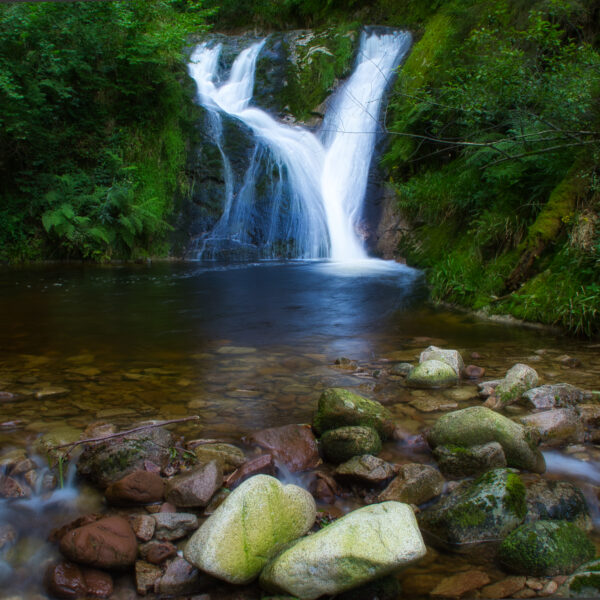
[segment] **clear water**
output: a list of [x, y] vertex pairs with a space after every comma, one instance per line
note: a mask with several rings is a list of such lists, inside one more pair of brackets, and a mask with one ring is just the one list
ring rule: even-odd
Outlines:
[[[180, 425], [177, 430], [188, 438], [218, 438], [239, 444], [242, 435], [259, 428], [310, 421], [323, 388], [333, 386], [346, 386], [386, 404], [400, 425], [417, 436], [441, 414], [421, 412], [409, 403], [425, 393], [404, 387], [402, 379], [376, 375], [397, 360], [415, 362], [421, 350], [432, 343], [460, 350], [467, 361], [484, 366], [490, 379], [502, 376], [516, 361], [534, 365], [544, 382], [565, 382], [596, 390], [600, 379], [600, 354], [596, 344], [564, 338], [550, 332], [495, 323], [431, 306], [420, 273], [397, 264], [378, 261], [347, 263], [301, 261], [222, 268], [194, 263], [112, 266], [62, 265], [0, 270], [0, 390], [19, 394], [14, 401], [0, 403], [0, 455], [10, 449], [31, 447], [39, 436], [67, 425], [83, 431], [93, 421], [109, 421], [125, 429], [144, 419], [170, 419], [199, 414], [200, 423]], [[50, 499], [27, 502], [0, 501], [0, 523], [16, 523], [20, 541], [8, 551], [0, 549], [0, 560], [7, 560], [11, 581], [24, 581], [30, 587], [18, 589], [17, 597], [33, 597], [39, 590], [44, 561], [55, 551], [43, 541], [50, 528], [97, 507], [97, 500], [77, 487]], [[549, 477], [572, 480], [582, 487], [597, 517], [600, 486], [597, 447], [588, 446], [549, 453]], [[459, 568], [463, 558], [443, 556], [412, 571], [406, 586], [414, 598], [419, 596], [411, 581], [429, 585]], [[459, 408], [479, 403], [475, 383], [463, 382], [457, 388], [427, 392], [426, 396], [455, 401]], [[431, 457], [401, 444], [387, 443], [381, 456], [394, 462], [431, 461]], [[357, 371], [346, 371], [333, 365], [336, 358], [344, 356], [358, 361]], [[35, 397], [42, 390], [58, 386], [68, 389], [62, 397]], [[557, 359], [565, 353], [581, 361], [582, 367], [567, 368]], [[479, 352], [481, 359], [470, 359], [471, 352]], [[34, 577], [31, 564], [40, 565]], [[342, 511], [353, 505], [339, 503]]]

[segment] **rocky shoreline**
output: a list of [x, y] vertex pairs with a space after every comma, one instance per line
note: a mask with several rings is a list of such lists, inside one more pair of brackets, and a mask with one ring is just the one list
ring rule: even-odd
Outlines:
[[[52, 532], [50, 539], [63, 557], [43, 565], [46, 592], [54, 598], [134, 598], [139, 596], [214, 599], [295, 598], [306, 600], [333, 595], [341, 599], [454, 598], [586, 597], [600, 594], [596, 548], [587, 535], [593, 524], [584, 494], [572, 482], [541, 478], [546, 463], [540, 449], [597, 442], [600, 407], [598, 395], [567, 384], [542, 385], [534, 368], [518, 363], [500, 380], [483, 381], [484, 368], [465, 364], [459, 352], [431, 346], [422, 352], [418, 365], [396, 362], [376, 376], [403, 378], [408, 387], [425, 390], [452, 387], [464, 378], [479, 382], [481, 404], [457, 410], [425, 396], [412, 402], [443, 413], [422, 437], [402, 428], [384, 405], [341, 388], [324, 389], [311, 425], [292, 424], [253, 432], [235, 444], [213, 439], [182, 439], [157, 422], [139, 423], [140, 430], [115, 438], [116, 426], [93, 422], [80, 438], [92, 439], [77, 458], [78, 476], [92, 483], [105, 496], [103, 510], [83, 516]], [[33, 457], [22, 452], [4, 457], [0, 494], [10, 502], [36, 494], [50, 495], [63, 477], [59, 468], [52, 474], [42, 470]], [[377, 456], [388, 441], [424, 452], [425, 461], [399, 464]], [[420, 567], [442, 561], [453, 556], [461, 564], [456, 573], [434, 581], [418, 571]], [[63, 468], [68, 450], [41, 438], [38, 449]], [[16, 536], [8, 524], [0, 534], [0, 548], [10, 547]], [[507, 409], [518, 404], [532, 412], [509, 419]], [[352, 360], [338, 359], [338, 369], [357, 370]]]

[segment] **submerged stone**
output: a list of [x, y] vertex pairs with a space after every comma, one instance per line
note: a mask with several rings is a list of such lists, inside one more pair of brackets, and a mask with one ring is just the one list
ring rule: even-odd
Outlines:
[[256, 578], [268, 560], [286, 544], [306, 533], [313, 525], [316, 515], [314, 499], [308, 492], [294, 485], [283, 485], [275, 478], [265, 475], [256, 475], [238, 486], [191, 537], [184, 550], [186, 560], [200, 569], [216, 577], [235, 584], [247, 583]]
[[261, 586], [271, 592], [279, 593], [284, 592], [303, 600], [312, 600], [326, 594], [338, 594], [384, 576], [423, 557], [427, 552], [413, 512], [408, 505], [395, 502], [386, 502], [361, 508], [350, 513], [317, 532], [300, 540], [282, 552], [265, 567], [260, 578]]
[[329, 430], [345, 426], [367, 426], [376, 430], [383, 440], [391, 436], [394, 430], [394, 426], [391, 413], [380, 403], [363, 397], [342, 388], [329, 388], [324, 391], [319, 398], [317, 412], [313, 420], [313, 427], [319, 436]]
[[565, 521], [538, 521], [523, 525], [509, 534], [500, 546], [498, 557], [503, 566], [515, 573], [537, 576], [552, 576], [570, 574], [583, 563], [591, 560], [595, 555], [595, 548], [593, 544], [579, 528], [572, 523]]

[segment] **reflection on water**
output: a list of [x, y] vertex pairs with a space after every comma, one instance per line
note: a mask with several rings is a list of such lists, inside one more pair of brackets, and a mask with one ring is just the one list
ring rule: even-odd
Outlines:
[[[125, 429], [142, 419], [169, 419], [199, 414], [201, 423], [182, 424], [178, 430], [188, 438], [215, 437], [236, 442], [250, 430], [310, 420], [321, 390], [333, 386], [350, 387], [387, 405], [401, 427], [417, 435], [441, 414], [420, 409], [425, 398], [457, 409], [478, 403], [476, 383], [465, 381], [453, 389], [423, 392], [404, 387], [402, 378], [385, 373], [391, 362], [416, 361], [421, 350], [432, 343], [459, 349], [467, 361], [486, 367], [486, 378], [499, 378], [517, 361], [533, 365], [544, 383], [567, 382], [590, 390], [599, 387], [600, 354], [594, 344], [561, 338], [552, 333], [489, 322], [464, 314], [435, 308], [429, 304], [423, 279], [417, 271], [382, 260], [348, 264], [321, 262], [265, 263], [224, 268], [193, 263], [114, 266], [64, 265], [0, 270], [0, 457], [7, 449], [32, 447], [41, 434], [62, 431], [66, 426], [82, 432], [92, 421], [105, 421]], [[597, 516], [597, 495], [600, 478], [593, 446], [581, 452], [547, 454], [551, 477], [567, 477], [581, 484]], [[33, 537], [41, 545], [46, 531], [39, 522], [63, 522], [77, 509], [69, 498], [55, 497], [64, 501], [46, 506], [41, 514], [25, 502], [5, 505], [0, 520], [32, 523]], [[381, 457], [397, 462], [430, 461], [430, 456], [413, 449], [387, 443]], [[336, 358], [344, 356], [356, 361], [359, 368], [346, 371], [333, 365]], [[33, 543], [31, 551], [23, 550], [20, 564], [27, 565], [40, 549]], [[575, 360], [568, 362], [561, 359], [566, 354]], [[475, 351], [481, 358], [469, 358]]]

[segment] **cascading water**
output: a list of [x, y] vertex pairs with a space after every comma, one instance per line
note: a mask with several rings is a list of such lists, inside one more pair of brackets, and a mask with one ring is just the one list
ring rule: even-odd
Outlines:
[[[381, 34], [363, 32], [356, 67], [350, 78], [336, 93], [329, 106], [319, 135], [303, 127], [281, 123], [259, 108], [250, 106], [253, 91], [256, 62], [265, 41], [254, 44], [240, 53], [234, 62], [227, 80], [217, 86], [218, 64], [222, 46], [205, 43], [198, 46], [192, 55], [189, 70], [197, 85], [199, 102], [209, 113], [210, 132], [222, 158], [225, 177], [225, 196], [222, 216], [211, 232], [203, 236], [198, 247], [198, 258], [211, 258], [219, 255], [219, 249], [232, 243], [242, 247], [262, 246], [264, 250], [260, 257], [273, 256], [284, 247], [291, 256], [299, 258], [330, 258], [337, 261], [353, 261], [368, 257], [358, 229], [377, 132], [381, 101], [390, 76], [410, 47], [412, 37], [406, 31]], [[223, 115], [237, 119], [252, 131], [257, 144], [242, 182], [236, 186], [223, 141]], [[270, 205], [259, 213], [255, 196], [256, 178], [265, 161], [271, 174], [267, 194]], [[255, 234], [259, 220], [261, 236]]]

